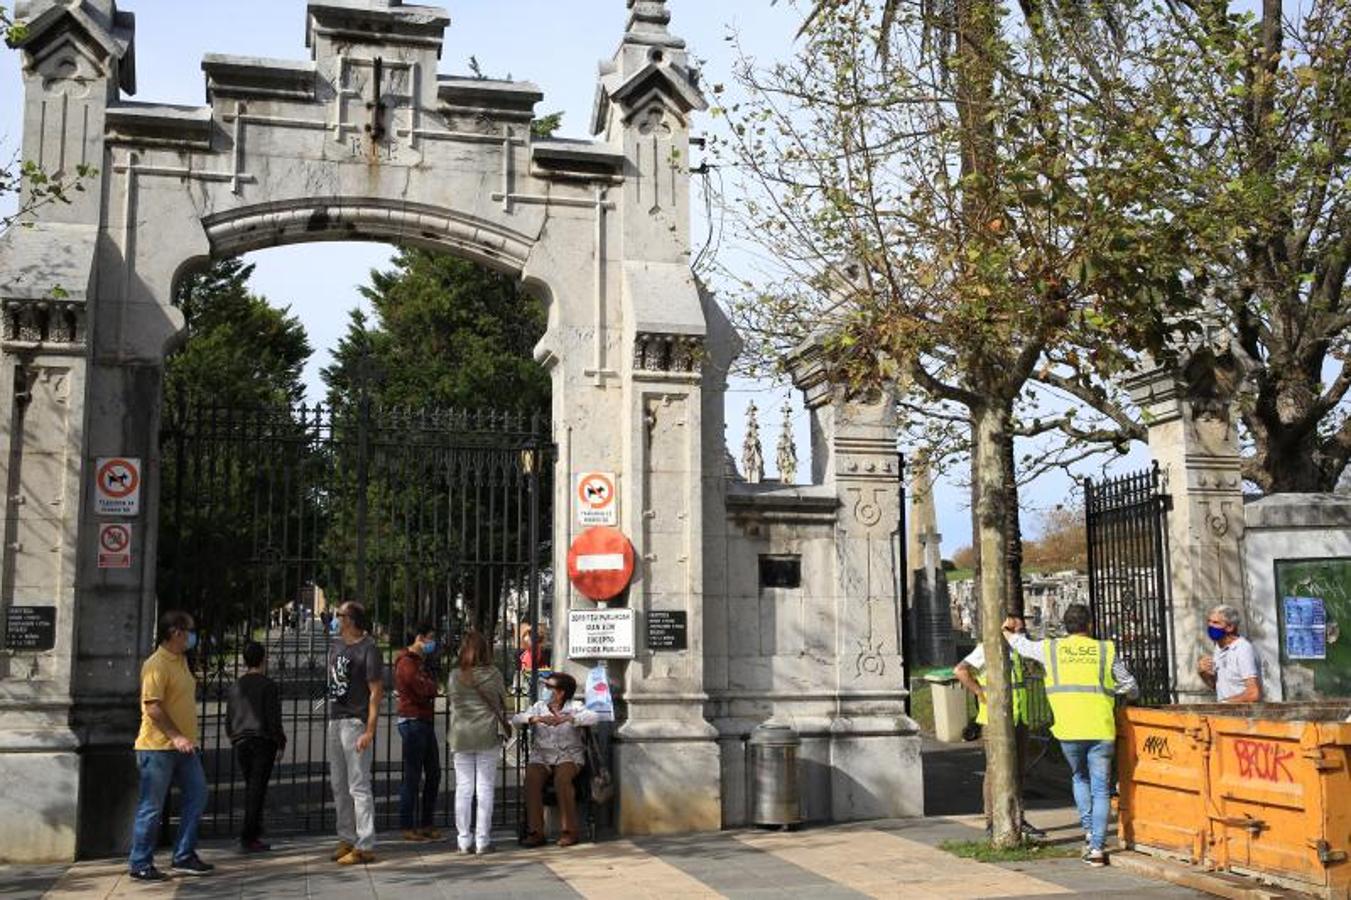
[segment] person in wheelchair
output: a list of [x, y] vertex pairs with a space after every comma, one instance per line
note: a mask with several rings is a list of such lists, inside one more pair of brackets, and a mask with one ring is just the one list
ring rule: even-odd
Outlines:
[[543, 813], [545, 784], [552, 779], [563, 824], [557, 845], [564, 848], [578, 842], [579, 826], [575, 780], [586, 762], [581, 729], [598, 723], [598, 716], [573, 698], [577, 687], [576, 679], [564, 673], [552, 672], [543, 683], [544, 692], [538, 701], [512, 718], [513, 724], [530, 726], [529, 758], [526, 773], [526, 797], [527, 831], [522, 841], [523, 846], [539, 846], [545, 842]]

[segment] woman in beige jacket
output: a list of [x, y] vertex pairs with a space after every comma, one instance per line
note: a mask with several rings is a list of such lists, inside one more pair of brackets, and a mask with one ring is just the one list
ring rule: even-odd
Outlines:
[[[490, 644], [482, 634], [475, 631], [468, 634], [462, 641], [457, 669], [450, 677], [448, 690], [451, 709], [450, 741], [456, 778], [455, 803], [458, 846], [461, 853], [475, 852], [482, 854], [490, 852], [494, 793], [499, 761], [502, 751], [500, 724], [505, 717], [506, 692], [502, 672], [492, 664]], [[476, 821], [471, 818], [475, 812], [476, 797]]]

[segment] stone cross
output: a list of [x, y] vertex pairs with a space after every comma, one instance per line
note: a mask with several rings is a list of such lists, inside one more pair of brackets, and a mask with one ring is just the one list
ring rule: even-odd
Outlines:
[[764, 475], [764, 463], [759, 431], [756, 404], [752, 401], [747, 412], [747, 429], [743, 445], [742, 456], [742, 465], [746, 481], [753, 484], [761, 483]]

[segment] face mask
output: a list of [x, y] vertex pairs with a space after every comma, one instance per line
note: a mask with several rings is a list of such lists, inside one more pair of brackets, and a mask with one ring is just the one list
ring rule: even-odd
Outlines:
[[1227, 629], [1211, 625], [1207, 627], [1207, 633], [1211, 640], [1217, 643], [1225, 638], [1228, 634]]
[[431, 655], [435, 653], [438, 647], [438, 643], [435, 639], [424, 641], [422, 645], [422, 651], [424, 655]]
[[539, 686], [539, 700], [547, 705], [552, 701], [553, 692], [550, 688], [542, 684]]
[[188, 631], [186, 650], [190, 651], [195, 649], [198, 645], [198, 637], [196, 631]]
[[330, 621], [329, 632], [332, 635], [337, 635], [340, 631], [340, 620], [335, 617]]

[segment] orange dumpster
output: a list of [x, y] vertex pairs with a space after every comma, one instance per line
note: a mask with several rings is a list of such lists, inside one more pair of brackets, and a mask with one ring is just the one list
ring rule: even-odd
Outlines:
[[1179, 857], [1210, 868], [1245, 874], [1328, 898], [1351, 898], [1351, 711], [1351, 700], [1325, 703], [1179, 706], [1156, 709], [1130, 708], [1121, 711], [1119, 735], [1121, 836], [1127, 847]]

